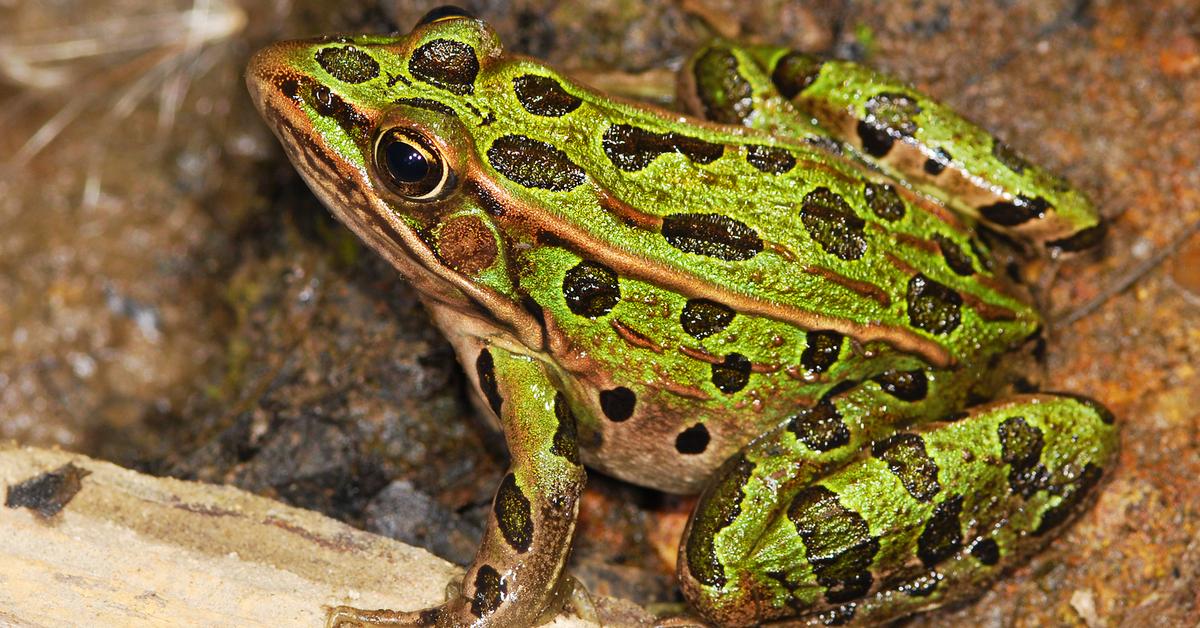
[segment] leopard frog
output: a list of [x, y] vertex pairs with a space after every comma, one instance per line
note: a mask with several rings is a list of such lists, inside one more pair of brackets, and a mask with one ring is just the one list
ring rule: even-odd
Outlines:
[[697, 53], [682, 71], [680, 100], [688, 115], [604, 95], [533, 59], [507, 54], [488, 24], [459, 10], [442, 7], [404, 35], [333, 36], [274, 44], [253, 56], [246, 79], [254, 101], [303, 178], [334, 215], [412, 283], [468, 373], [476, 404], [503, 431], [512, 460], [496, 491], [482, 543], [457, 592], [440, 607], [414, 611], [334, 609], [329, 624], [520, 626], [538, 623], [554, 600], [571, 544], [586, 467], [644, 486], [700, 496], [680, 547], [677, 578], [693, 613], [714, 624], [881, 622], [969, 597], [1038, 549], [1083, 506], [1114, 458], [1117, 436], [1112, 414], [1087, 397], [1035, 392], [1043, 322], [1022, 286], [993, 262], [990, 233], [1063, 257], [1099, 242], [1104, 226], [1084, 196], [953, 112], [901, 82], [863, 67], [779, 48], [714, 41]]

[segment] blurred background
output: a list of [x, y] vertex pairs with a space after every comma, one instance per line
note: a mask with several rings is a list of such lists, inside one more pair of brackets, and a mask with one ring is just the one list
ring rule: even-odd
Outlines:
[[[465, 400], [458, 365], [405, 283], [327, 215], [300, 181], [251, 107], [240, 76], [249, 53], [271, 40], [329, 33], [405, 31], [436, 2], [349, 0], [0, 0], [0, 439], [81, 452], [149, 472], [240, 486], [416, 544], [459, 564], [470, 560], [505, 455], [502, 441], [483, 429]], [[579, 77], [669, 105], [674, 70], [705, 37], [697, 17], [729, 35], [859, 60], [902, 77], [978, 122], [1087, 192], [1114, 223], [1103, 252], [1058, 268], [1043, 298], [1059, 323], [1050, 333], [1050, 383], [1104, 400], [1124, 423], [1121, 464], [1095, 509], [1033, 562], [999, 585], [980, 603], [922, 618], [936, 624], [1042, 625], [1197, 624], [1200, 598], [1200, 237], [1189, 238], [1200, 218], [1200, 7], [1192, 0], [939, 2], [669, 0], [596, 2], [484, 0], [459, 4], [492, 23], [509, 50], [544, 58]], [[679, 600], [672, 577], [676, 545], [692, 501], [650, 492], [591, 474], [572, 571], [592, 590], [651, 603]]]

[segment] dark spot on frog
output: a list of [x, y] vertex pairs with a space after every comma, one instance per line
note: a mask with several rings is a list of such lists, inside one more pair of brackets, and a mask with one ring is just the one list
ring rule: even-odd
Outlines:
[[471, 94], [474, 90], [474, 83], [480, 68], [474, 49], [464, 43], [447, 39], [437, 39], [426, 43], [416, 49], [409, 60], [408, 65], [410, 73], [419, 80], [459, 95]]
[[1034, 535], [1042, 535], [1066, 522], [1072, 515], [1079, 511], [1085, 499], [1102, 477], [1103, 473], [1102, 469], [1089, 462], [1085, 466], [1083, 471], [1073, 484], [1069, 487], [1069, 491], [1056, 506], [1050, 508], [1043, 512], [1039, 526], [1033, 531]]
[[752, 228], [737, 220], [721, 214], [709, 213], [681, 213], [664, 216], [662, 226], [662, 234], [669, 244], [684, 252], [708, 256], [728, 261], [742, 261], [750, 259], [763, 250], [763, 242]]
[[76, 466], [72, 463], [68, 463], [56, 469], [40, 474], [9, 487], [6, 493], [5, 506], [9, 508], [28, 508], [43, 518], [50, 518], [60, 512], [82, 488], [82, 479], [92, 473], [86, 469]]
[[499, 253], [496, 239], [493, 233], [478, 216], [468, 215], [460, 215], [451, 217], [441, 224], [436, 234], [436, 250], [439, 258], [449, 267], [458, 273], [473, 276], [493, 266]]
[[799, 412], [788, 421], [787, 429], [793, 433], [798, 440], [814, 451], [823, 452], [848, 444], [850, 440], [849, 429], [838, 409], [831, 399], [832, 395], [827, 395], [816, 404]]
[[521, 105], [531, 114], [547, 117], [561, 117], [577, 109], [582, 103], [581, 99], [565, 91], [556, 79], [531, 73], [513, 78], [514, 92]]
[[570, 159], [566, 153], [547, 143], [521, 135], [505, 135], [493, 141], [487, 152], [488, 161], [497, 172], [522, 186], [560, 192], [571, 190], [585, 181], [585, 172]]
[[889, 469], [901, 482], [911, 496], [921, 502], [929, 502], [940, 492], [941, 488], [938, 479], [939, 468], [933, 459], [927, 454], [924, 440], [921, 436], [911, 433], [900, 433], [874, 444], [872, 448], [872, 454], [887, 463]]
[[365, 52], [353, 46], [321, 48], [315, 55], [315, 60], [326, 72], [339, 81], [351, 84], [359, 84], [378, 77], [380, 72], [380, 67], [377, 61]]
[[597, 318], [610, 312], [621, 299], [618, 278], [613, 270], [599, 263], [584, 261], [566, 271], [563, 282], [563, 293], [567, 306], [574, 314], [590, 318]]
[[884, 184], [868, 182], [864, 186], [863, 194], [867, 204], [878, 217], [890, 221], [900, 220], [905, 216], [906, 210], [904, 202], [891, 184]]
[[714, 385], [723, 393], [730, 394], [740, 391], [748, 384], [752, 368], [752, 364], [749, 359], [738, 353], [729, 353], [722, 362], [711, 365], [711, 379]]
[[865, 151], [868, 155], [878, 158], [885, 156], [891, 149], [895, 141], [903, 137], [912, 137], [920, 127], [914, 118], [921, 112], [921, 108], [915, 99], [907, 95], [899, 93], [881, 93], [869, 99], [865, 104], [866, 118], [858, 122], [856, 130]]
[[948, 287], [929, 278], [922, 274], [918, 274], [909, 281], [906, 296], [909, 321], [916, 327], [931, 333], [941, 335], [954, 331], [961, 324], [961, 314], [962, 296]]
[[580, 465], [577, 435], [577, 424], [576, 419], [564, 395], [560, 391], [555, 395], [554, 412], [558, 426], [553, 437], [550, 451], [575, 465]]
[[997, 564], [1000, 559], [1000, 550], [996, 541], [990, 538], [978, 538], [968, 547], [968, 552], [979, 561], [982, 565], [989, 566]]
[[499, 390], [494, 368], [493, 356], [488, 349], [483, 349], [476, 360], [476, 369], [479, 386], [493, 412], [499, 417], [503, 400]]
[[881, 158], [887, 155], [893, 146], [894, 142], [894, 138], [889, 134], [887, 130], [877, 128], [864, 121], [858, 121], [856, 128], [856, 132], [862, 145], [864, 152], [873, 157]]
[[831, 603], [841, 603], [860, 598], [870, 591], [873, 578], [869, 568], [880, 547], [878, 539], [871, 536], [867, 522], [860, 514], [842, 506], [834, 492], [822, 485], [814, 485], [805, 488], [795, 495], [786, 514], [803, 541], [807, 559], [819, 584], [826, 588], [825, 599]]
[[841, 196], [824, 187], [819, 187], [805, 195], [802, 203], [801, 216], [804, 225], [809, 234], [826, 252], [848, 261], [860, 259], [868, 247], [864, 232], [865, 221], [856, 215], [853, 210]]
[[1045, 486], [1047, 470], [1041, 462], [1041, 456], [1044, 444], [1042, 431], [1026, 421], [1024, 417], [1016, 416], [1004, 420], [998, 427], [998, 435], [1002, 450], [1002, 461], [1010, 466], [1008, 477], [1012, 491], [1028, 498]]
[[498, 609], [507, 593], [506, 584], [496, 569], [490, 565], [484, 564], [479, 567], [474, 584], [475, 589], [471, 603], [471, 612], [479, 618], [490, 614]]
[[457, 116], [456, 110], [443, 103], [432, 99], [418, 97], [408, 97], [395, 100], [393, 103], [411, 107], [435, 112], [450, 116]]
[[771, 75], [772, 82], [783, 97], [790, 100], [810, 86], [818, 77], [823, 64], [820, 60], [810, 55], [797, 51], [793, 51], [786, 54], [778, 60]]
[[609, 420], [616, 422], [622, 422], [628, 420], [633, 414], [636, 403], [636, 395], [631, 389], [621, 386], [599, 392], [599, 400], [602, 411]]
[[702, 424], [697, 424], [688, 428], [677, 435], [675, 446], [677, 451], [682, 454], [689, 455], [701, 454], [705, 451], [710, 441], [710, 436], [707, 428]]
[[620, 169], [631, 172], [642, 170], [661, 155], [675, 151], [685, 156], [694, 163], [703, 164], [712, 163], [724, 153], [724, 146], [673, 132], [659, 133], [625, 124], [614, 124], [606, 130], [602, 139], [602, 147], [609, 159]]
[[[441, 606], [422, 610], [419, 614], [419, 625], [424, 626], [436, 626], [442, 614]], [[474, 605], [472, 607], [472, 611], [475, 612]]]
[[754, 111], [753, 89], [749, 82], [739, 74], [739, 64], [737, 58], [727, 49], [713, 46], [707, 50], [694, 61], [693, 76], [695, 82], [696, 94], [702, 106], [704, 118], [726, 124], [742, 124], [747, 121]]
[[995, 224], [1008, 227], [1017, 226], [1034, 219], [1041, 219], [1051, 207], [1048, 201], [1041, 197], [1031, 198], [1021, 195], [1010, 201], [1001, 201], [979, 208], [980, 215], [985, 219]]
[[885, 393], [903, 401], [914, 402], [922, 400], [926, 397], [928, 390], [928, 382], [926, 374], [921, 370], [903, 371], [891, 370], [883, 373], [873, 379]]
[[918, 547], [917, 554], [925, 567], [931, 568], [956, 554], [962, 548], [962, 537], [960, 517], [964, 498], [960, 495], [954, 495], [937, 504], [918, 539]]
[[534, 527], [531, 515], [531, 503], [517, 484], [514, 473], [508, 473], [501, 482], [496, 494], [493, 508], [499, 530], [510, 547], [519, 554], [528, 551], [532, 542]]
[[935, 177], [939, 175], [951, 164], [952, 158], [949, 152], [942, 148], [938, 148], [933, 156], [930, 157], [924, 162], [923, 169], [928, 175]]
[[944, 260], [947, 265], [952, 271], [961, 276], [969, 276], [975, 273], [973, 262], [970, 256], [966, 254], [960, 246], [948, 237], [941, 234], [934, 234], [932, 238], [938, 245]]
[[689, 299], [680, 313], [680, 324], [688, 334], [698, 339], [702, 339], [718, 333], [728, 327], [735, 317], [735, 312], [730, 308], [720, 303], [704, 299]]
[[794, 168], [797, 162], [795, 157], [786, 149], [761, 145], [751, 145], [746, 147], [748, 163], [763, 173], [772, 174], [785, 174]]
[[1108, 222], [1102, 221], [1091, 227], [1085, 228], [1071, 235], [1064, 238], [1047, 242], [1045, 246], [1052, 256], [1056, 257], [1061, 254], [1078, 252], [1092, 248], [1100, 244], [1106, 236]]
[[701, 497], [691, 521], [692, 529], [686, 540], [685, 552], [688, 569], [693, 577], [702, 584], [715, 587], [723, 587], [726, 583], [725, 571], [714, 547], [714, 538], [719, 531], [729, 526], [741, 513], [741, 503], [745, 496], [744, 489], [756, 466], [739, 454], [723, 466], [715, 475], [716, 480]]
[[822, 373], [828, 370], [837, 360], [844, 343], [844, 338], [842, 334], [831, 331], [818, 330], [806, 332], [806, 347], [801, 356], [801, 364], [811, 373]]

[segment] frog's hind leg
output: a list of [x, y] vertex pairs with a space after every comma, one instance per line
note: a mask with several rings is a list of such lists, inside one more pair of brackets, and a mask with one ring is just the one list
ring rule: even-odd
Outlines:
[[480, 549], [466, 572], [460, 592], [442, 606], [421, 611], [406, 612], [339, 607], [332, 610], [326, 625], [460, 626], [499, 627], [536, 625], [559, 595], [558, 584], [570, 547], [585, 476], [579, 457], [574, 418], [564, 396], [556, 389], [544, 363], [491, 345], [482, 349], [475, 360], [473, 378], [482, 397], [501, 421], [512, 461], [496, 492]]
[[721, 123], [745, 125], [813, 143], [832, 142], [854, 157], [1006, 235], [1041, 243], [1051, 257], [1082, 251], [1100, 243], [1106, 226], [1089, 200], [1062, 179], [1029, 162], [984, 129], [898, 79], [849, 61], [823, 60], [806, 53], [773, 46], [741, 46], [718, 40], [701, 49], [685, 66], [679, 77], [679, 99], [693, 113]]
[[[1067, 395], [1038, 394], [1021, 396], [977, 407], [960, 415], [879, 440], [845, 465], [827, 471], [817, 468], [786, 426], [756, 442], [731, 461], [698, 502], [680, 551], [679, 576], [686, 596], [705, 617], [722, 625], [749, 625], [787, 619], [817, 623], [841, 623], [853, 618], [875, 624], [970, 596], [1045, 543], [1082, 505], [1114, 458], [1117, 442], [1112, 415], [1095, 401]], [[869, 425], [871, 416], [856, 418]]]

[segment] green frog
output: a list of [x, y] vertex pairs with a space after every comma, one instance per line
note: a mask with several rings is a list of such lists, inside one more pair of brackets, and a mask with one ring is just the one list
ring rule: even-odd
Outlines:
[[413, 284], [466, 370], [477, 406], [502, 430], [512, 461], [498, 485], [480, 548], [456, 592], [440, 607], [413, 611], [332, 609], [330, 625], [522, 626], [538, 623], [557, 600], [588, 468], [659, 491], [700, 495], [679, 549], [678, 580], [692, 611], [715, 625], [878, 623], [976, 595], [1005, 570], [1038, 550], [1084, 506], [1113, 460], [1118, 441], [1113, 415], [1096, 401], [1070, 394], [1040, 392], [1032, 376], [1044, 350], [1043, 320], [1016, 274], [997, 264], [990, 245], [1003, 238], [1060, 258], [1090, 248], [1103, 237], [1104, 223], [1083, 195], [954, 112], [899, 81], [861, 66], [781, 48], [712, 41], [680, 73], [681, 113], [599, 93], [537, 60], [505, 53], [494, 31], [483, 21], [455, 8], [439, 8], [404, 35], [333, 36], [274, 44], [252, 57], [246, 78], [254, 101], [303, 178], [334, 215]]

